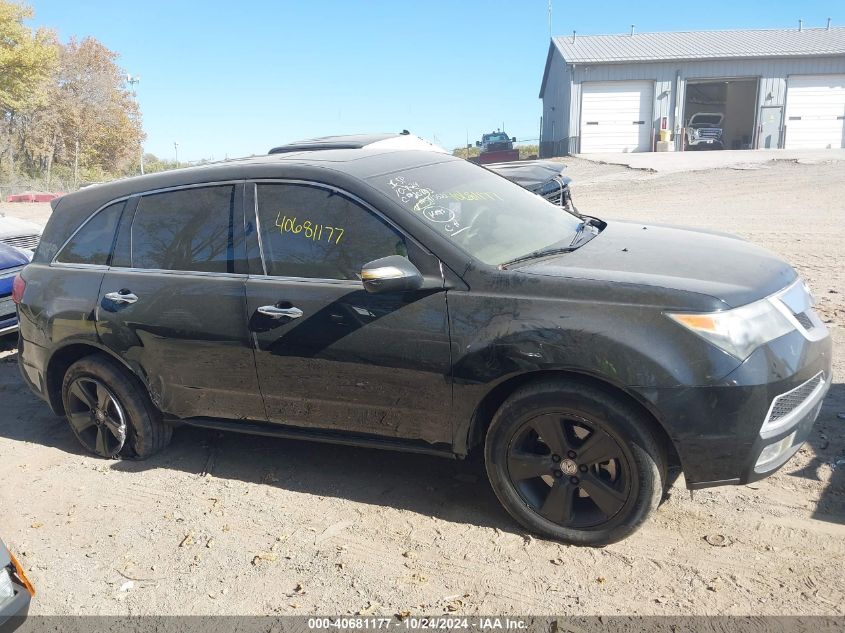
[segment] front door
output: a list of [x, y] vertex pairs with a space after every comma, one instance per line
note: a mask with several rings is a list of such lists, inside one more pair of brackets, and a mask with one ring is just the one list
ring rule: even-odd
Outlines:
[[[263, 183], [252, 185], [264, 268], [247, 281], [247, 312], [255, 347], [256, 363], [269, 421], [287, 425], [441, 443], [451, 443], [451, 410], [450, 361], [447, 307], [438, 260], [363, 204], [329, 187], [303, 184]], [[408, 257], [428, 278], [436, 278], [441, 286], [435, 290], [370, 295], [359, 282], [362, 264], [396, 253]]]
[[181, 418], [203, 417], [264, 419], [264, 410], [257, 379], [250, 337], [246, 325], [245, 300], [246, 271], [238, 272], [235, 265], [243, 248], [241, 202], [243, 185], [225, 184], [194, 187], [140, 196], [133, 216], [121, 223], [113, 263], [103, 277], [97, 311], [97, 331], [103, 343], [123, 357], [146, 382], [156, 406], [166, 414]]

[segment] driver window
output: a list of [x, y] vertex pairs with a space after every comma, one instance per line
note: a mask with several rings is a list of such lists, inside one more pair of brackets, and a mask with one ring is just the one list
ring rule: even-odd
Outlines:
[[326, 279], [359, 280], [362, 265], [370, 261], [390, 255], [408, 256], [404, 237], [381, 219], [362, 206], [338, 193], [314, 186], [287, 184], [257, 184], [256, 189], [261, 240], [268, 276]]

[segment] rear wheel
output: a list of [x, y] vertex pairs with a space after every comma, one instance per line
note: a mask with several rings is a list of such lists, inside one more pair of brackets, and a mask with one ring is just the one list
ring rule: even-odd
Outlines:
[[640, 412], [599, 389], [557, 381], [547, 381], [520, 388], [499, 409], [488, 431], [485, 450], [487, 472], [497, 497], [512, 516], [530, 530], [573, 544], [598, 546], [618, 541], [635, 531], [658, 505], [662, 495], [665, 476], [665, 459]]
[[102, 354], [95, 354], [79, 360], [68, 369], [63, 380], [62, 395], [66, 417], [73, 432], [86, 450], [102, 457], [111, 458], [123, 457], [143, 459], [159, 451], [169, 444], [172, 434], [172, 427], [163, 423], [160, 415], [134, 377], [125, 369], [109, 357]]

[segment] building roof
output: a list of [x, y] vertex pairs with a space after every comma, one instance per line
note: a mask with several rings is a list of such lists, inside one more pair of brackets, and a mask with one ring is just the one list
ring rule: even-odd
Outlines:
[[554, 37], [550, 44], [539, 97], [543, 97], [553, 53], [557, 50], [566, 62], [572, 64], [610, 64], [683, 60], [705, 60], [832, 56], [845, 55], [845, 27], [820, 28], [699, 31], [639, 33], [610, 35], [583, 35]]
[[705, 59], [793, 57], [845, 55], [845, 27], [825, 28], [701, 31], [640, 33], [617, 35], [598, 35], [554, 37], [554, 44], [568, 63], [618, 63], [650, 61]]

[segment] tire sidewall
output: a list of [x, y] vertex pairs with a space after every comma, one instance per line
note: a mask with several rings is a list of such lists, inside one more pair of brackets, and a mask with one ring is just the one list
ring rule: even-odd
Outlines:
[[[126, 419], [126, 440], [120, 452], [111, 458], [135, 459], [147, 457], [159, 449], [153, 441], [155, 432], [166, 435], [162, 444], [169, 442], [171, 429], [160, 422], [158, 413], [149, 401], [147, 394], [136, 384], [136, 380], [122, 367], [106, 355], [96, 354], [82, 359], [73, 364], [66, 373], [62, 385], [62, 400], [66, 412], [68, 408], [68, 388], [72, 382], [81, 377], [88, 377], [100, 381], [111, 391], [124, 411]], [[74, 435], [78, 438], [78, 434], [69, 422]]]
[[[485, 452], [485, 459], [488, 477], [496, 495], [511, 515], [524, 526], [533, 531], [574, 544], [589, 545], [603, 545], [620, 540], [638, 528], [657, 505], [662, 495], [661, 457], [656, 442], [634, 411], [600, 391], [558, 383], [537, 386], [516, 392], [497, 412], [488, 430]], [[626, 459], [630, 486], [629, 496], [621, 510], [607, 522], [595, 528], [565, 528], [543, 517], [529, 506], [512, 483], [507, 470], [508, 449], [515, 435], [528, 420], [546, 413], [558, 413], [602, 422], [602, 428], [618, 443]]]

